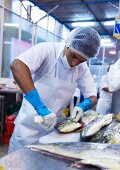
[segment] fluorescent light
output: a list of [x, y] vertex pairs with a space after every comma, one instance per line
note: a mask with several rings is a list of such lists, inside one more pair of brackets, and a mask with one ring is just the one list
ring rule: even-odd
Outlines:
[[15, 23], [4, 23], [4, 26], [11, 27], [19, 27], [19, 24]]
[[115, 21], [107, 21], [103, 23], [105, 26], [110, 26], [115, 24]]
[[101, 39], [101, 43], [110, 43], [111, 41], [111, 39]]
[[95, 24], [95, 22], [73, 22], [71, 25], [75, 27], [79, 26], [83, 27], [90, 26], [94, 26]]
[[11, 45], [12, 43], [13, 42], [5, 41], [2, 43], [5, 44]]
[[110, 53], [108, 54], [116, 54], [116, 51], [112, 50], [108, 52]]
[[114, 45], [114, 43], [112, 42], [110, 43], [101, 43], [101, 46], [108, 47], [113, 47]]

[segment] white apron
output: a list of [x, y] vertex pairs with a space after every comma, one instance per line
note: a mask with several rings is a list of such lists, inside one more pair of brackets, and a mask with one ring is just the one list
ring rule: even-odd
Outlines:
[[[41, 129], [40, 125], [39, 124], [34, 122], [34, 118], [37, 113], [29, 102], [26, 101], [28, 100], [23, 99], [22, 105], [16, 120], [15, 122], [16, 126], [15, 127], [14, 132], [11, 138], [9, 148], [9, 153], [14, 151], [24, 146], [25, 145], [38, 143], [40, 137], [41, 137], [52, 131], [48, 131]], [[48, 107], [54, 112], [56, 113], [57, 117], [62, 116], [64, 115], [58, 115], [58, 114], [60, 110], [68, 105], [77, 85], [76, 82], [70, 82], [59, 79], [55, 77], [51, 77], [50, 72], [47, 75], [42, 78], [37, 82], [35, 82], [35, 87], [37, 88], [38, 92], [40, 95], [41, 99], [46, 105]], [[54, 69], [58, 59], [56, 59], [56, 62], [52, 69]]]
[[111, 113], [111, 109], [112, 99], [112, 93], [105, 92], [104, 90], [101, 90], [101, 94], [99, 99], [98, 100], [97, 106], [96, 107], [96, 111], [100, 114], [104, 114]]

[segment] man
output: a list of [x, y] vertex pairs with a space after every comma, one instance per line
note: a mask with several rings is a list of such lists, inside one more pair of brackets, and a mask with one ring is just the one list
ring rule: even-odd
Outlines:
[[[97, 103], [96, 110], [99, 114], [104, 114], [111, 113], [111, 109], [112, 97], [112, 92], [109, 91], [107, 79], [107, 74], [106, 74], [103, 76], [102, 77], [100, 81], [100, 96]], [[107, 71], [108, 73], [109, 69], [109, 67]]]
[[[50, 132], [53, 128], [56, 122], [56, 117], [58, 118], [62, 116], [59, 111], [64, 108], [68, 105], [76, 87], [79, 87], [85, 98], [84, 102], [78, 104], [73, 110], [71, 117], [76, 121], [78, 121], [83, 113], [85, 111], [91, 108], [97, 102], [96, 95], [96, 89], [93, 80], [86, 62], [88, 59], [94, 57], [98, 54], [100, 46], [100, 37], [98, 33], [94, 30], [90, 28], [83, 28], [83, 30], [79, 27], [70, 32], [68, 37], [64, 43], [41, 43], [36, 45], [16, 58], [11, 65], [11, 69], [15, 80], [22, 90], [25, 95], [22, 104], [20, 111], [15, 122], [15, 129], [10, 141], [9, 152], [15, 151], [25, 145], [37, 143], [40, 137]], [[35, 122], [41, 123], [39, 124]]]

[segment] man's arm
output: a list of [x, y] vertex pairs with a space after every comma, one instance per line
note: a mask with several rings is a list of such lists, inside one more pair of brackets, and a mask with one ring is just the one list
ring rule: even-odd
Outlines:
[[92, 106], [94, 106], [97, 102], [97, 97], [95, 96], [91, 96], [88, 98], [90, 98], [92, 102]]
[[74, 108], [72, 113], [71, 114], [71, 118], [74, 119], [75, 122], [78, 122], [82, 116], [84, 112], [92, 108], [92, 106], [94, 106], [97, 102], [97, 97], [95, 96], [91, 96], [86, 99], [82, 101], [84, 102], [82, 102], [77, 104]]
[[110, 92], [108, 87], [103, 87], [105, 88], [101, 88], [106, 92], [111, 93], [113, 92]]
[[[21, 89], [26, 95], [24, 96], [27, 101], [32, 105], [37, 112], [38, 114], [39, 115], [35, 117], [35, 122], [40, 123], [43, 127], [44, 128], [49, 128], [47, 129], [53, 128], [55, 123], [56, 123], [56, 115], [47, 108], [41, 100], [36, 88], [35, 90], [35, 88], [30, 71], [27, 65], [20, 61], [21, 60], [15, 59], [11, 65], [11, 69], [15, 80]], [[44, 119], [42, 118], [43, 116], [44, 118]]]
[[24, 93], [26, 94], [30, 91], [35, 88], [32, 78], [30, 71], [30, 68], [29, 70], [28, 66], [18, 59], [14, 60], [10, 67], [13, 74], [15, 80], [23, 92]]

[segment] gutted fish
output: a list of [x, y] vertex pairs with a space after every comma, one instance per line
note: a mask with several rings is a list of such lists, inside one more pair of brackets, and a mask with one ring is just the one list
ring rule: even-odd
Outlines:
[[85, 127], [84, 128], [81, 134], [81, 140], [84, 141], [86, 140], [97, 133], [101, 128], [111, 123], [112, 121], [112, 114], [108, 114], [104, 115], [101, 115], [90, 123]]
[[105, 143], [118, 144], [120, 144], [120, 122], [118, 122], [115, 120], [113, 120], [112, 123], [102, 129], [96, 134], [91, 138], [90, 138], [89, 142]]
[[82, 117], [81, 120], [86, 126], [88, 124], [98, 117], [99, 114], [95, 111], [93, 110], [89, 110], [85, 112], [84, 113]]
[[67, 133], [82, 129], [83, 129], [83, 124], [76, 122], [73, 121], [73, 119], [70, 119], [62, 121], [58, 127], [57, 128], [58, 131], [62, 133]]
[[45, 144], [35, 145], [28, 145], [27, 147], [34, 150], [38, 150], [42, 152], [43, 153], [51, 154], [59, 157], [64, 157], [69, 159], [72, 158], [72, 160], [76, 160], [83, 164], [87, 164], [96, 166], [102, 169], [113, 170], [120, 170], [120, 149], [119, 145], [101, 144], [86, 143], [82, 142], [83, 143], [78, 142], [80, 143], [67, 143], [51, 144], [43, 145]]

